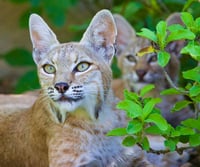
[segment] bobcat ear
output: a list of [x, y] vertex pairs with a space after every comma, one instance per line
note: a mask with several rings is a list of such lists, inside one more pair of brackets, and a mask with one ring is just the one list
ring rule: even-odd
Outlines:
[[80, 43], [85, 45], [95, 51], [98, 55], [103, 56], [105, 60], [110, 64], [115, 53], [115, 43], [117, 32], [117, 31], [113, 17], [110, 11], [104, 9], [97, 13], [93, 18], [89, 26], [83, 36], [80, 42]]
[[131, 42], [132, 41], [136, 38], [136, 34], [134, 28], [132, 28], [132, 26], [127, 22], [125, 18], [118, 14], [113, 14], [114, 18], [117, 28], [117, 32], [116, 47], [117, 51], [116, 52], [116, 56], [120, 55], [124, 50]]
[[[173, 55], [177, 57], [180, 57], [180, 50], [184, 47], [185, 43], [185, 41], [183, 40], [177, 40], [179, 41], [174, 41], [168, 44], [166, 48], [167, 51], [171, 53], [171, 55]], [[176, 13], [172, 13], [166, 20], [168, 26], [172, 25], [173, 24], [178, 24], [183, 26], [184, 24], [181, 19], [181, 14], [177, 12]]]
[[168, 26], [172, 25], [173, 24], [177, 24], [184, 25], [184, 24], [181, 19], [181, 14], [177, 12], [175, 13], [173, 13], [170, 15], [169, 16], [166, 20]]
[[40, 16], [36, 14], [32, 14], [29, 19], [29, 25], [30, 37], [32, 42], [33, 48], [33, 57], [36, 64], [38, 64], [41, 59], [43, 59], [45, 53], [46, 53], [53, 47], [58, 44], [59, 44], [58, 40], [57, 40], [56, 36], [44, 21]]

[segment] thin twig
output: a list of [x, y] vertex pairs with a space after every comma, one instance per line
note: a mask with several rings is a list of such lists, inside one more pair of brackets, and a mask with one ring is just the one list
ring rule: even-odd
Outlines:
[[[168, 149], [160, 150], [156, 150], [152, 148], [151, 148], [146, 152], [150, 153], [159, 154], [157, 155], [163, 154], [167, 154], [165, 153], [173, 152]], [[193, 147], [188, 146], [186, 147], [177, 147], [175, 151], [179, 154], [181, 155], [182, 154], [184, 150], [191, 149], [195, 148]], [[137, 144], [139, 147], [143, 149], [141, 144]]]
[[200, 104], [199, 103], [195, 103], [194, 106], [195, 119], [198, 119], [199, 115], [199, 106]]
[[163, 72], [165, 76], [171, 87], [175, 89], [181, 93], [185, 94], [183, 95], [187, 95], [190, 93], [187, 91], [185, 91], [176, 86], [173, 82], [169, 76], [167, 72], [163, 67], [162, 70], [163, 68]]

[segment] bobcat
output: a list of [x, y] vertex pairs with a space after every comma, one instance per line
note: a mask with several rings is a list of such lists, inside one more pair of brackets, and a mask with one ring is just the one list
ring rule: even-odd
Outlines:
[[52, 31], [39, 15], [32, 14], [29, 21], [30, 35], [33, 46], [33, 57], [38, 69], [38, 74], [42, 90], [32, 107], [28, 108], [26, 107], [11, 109], [4, 107], [0, 107], [0, 166], [3, 167], [90, 167], [107, 167], [116, 166], [123, 167], [143, 165], [148, 163], [143, 156], [143, 152], [137, 146], [132, 149], [124, 148], [121, 144], [121, 138], [115, 137], [107, 137], [106, 133], [110, 130], [117, 127], [123, 127], [125, 122], [125, 117], [122, 112], [118, 111], [114, 108], [115, 102], [112, 93], [111, 87], [112, 73], [110, 67], [111, 61], [115, 51], [114, 47], [117, 31], [113, 17], [108, 10], [102, 10], [95, 15], [80, 42], [72, 42], [60, 44]]
[[[151, 83], [155, 85], [155, 89], [148, 94], [148, 96], [155, 97], [161, 97], [163, 102], [158, 105], [161, 110], [164, 117], [174, 126], [178, 125], [184, 119], [193, 116], [193, 112], [189, 111], [189, 109], [176, 113], [172, 114], [170, 110], [176, 102], [183, 99], [183, 97], [179, 95], [167, 96], [161, 96], [160, 94], [161, 90], [171, 87], [166, 79], [162, 69], [157, 63], [157, 56], [155, 52], [144, 53], [149, 50], [153, 47], [149, 40], [141, 37], [137, 37], [135, 31], [127, 21], [120, 15], [116, 14], [114, 17], [116, 24], [118, 32], [117, 41], [117, 53], [118, 65], [122, 72], [122, 79], [117, 79], [113, 81], [112, 85], [115, 95], [122, 99], [123, 97], [123, 90], [126, 89], [137, 92], [146, 85]], [[184, 41], [177, 41], [169, 44], [166, 49], [171, 53], [171, 58], [169, 63], [165, 68], [171, 79], [176, 84], [179, 72], [179, 65], [180, 63], [178, 59], [180, 50], [184, 45]], [[179, 13], [175, 13], [166, 19], [168, 25], [177, 23], [178, 24], [182, 24]], [[142, 56], [137, 56], [142, 53], [145, 54]]]

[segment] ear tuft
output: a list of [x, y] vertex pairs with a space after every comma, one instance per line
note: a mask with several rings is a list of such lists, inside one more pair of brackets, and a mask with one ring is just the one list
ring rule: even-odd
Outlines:
[[35, 62], [38, 63], [43, 57], [42, 55], [47, 52], [54, 46], [60, 43], [57, 40], [56, 36], [44, 21], [39, 15], [35, 14], [31, 14], [30, 18], [29, 19], [29, 25], [30, 37], [32, 42], [33, 48], [33, 57]]
[[85, 45], [96, 52], [97, 52], [98, 55], [103, 56], [106, 61], [110, 63], [115, 52], [115, 50], [114, 46], [117, 34], [117, 31], [113, 17], [110, 11], [104, 9], [97, 13], [93, 18], [89, 26], [84, 34], [82, 39], [81, 39], [80, 43]]
[[113, 14], [114, 18], [117, 28], [117, 33], [118, 31], [116, 42], [116, 46], [117, 50], [116, 54], [117, 56], [121, 54], [124, 50], [133, 40], [134, 39], [136, 38], [136, 34], [134, 29], [128, 22], [125, 18], [118, 14]]

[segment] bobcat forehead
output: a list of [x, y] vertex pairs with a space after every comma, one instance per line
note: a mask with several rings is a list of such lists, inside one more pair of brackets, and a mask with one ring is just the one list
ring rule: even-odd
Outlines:
[[56, 47], [52, 49], [49, 53], [49, 58], [52, 59], [53, 62], [62, 61], [59, 63], [73, 63], [75, 64], [85, 59], [85, 61], [90, 60], [90, 54], [88, 50], [82, 46], [74, 43], [75, 44], [63, 44]]

